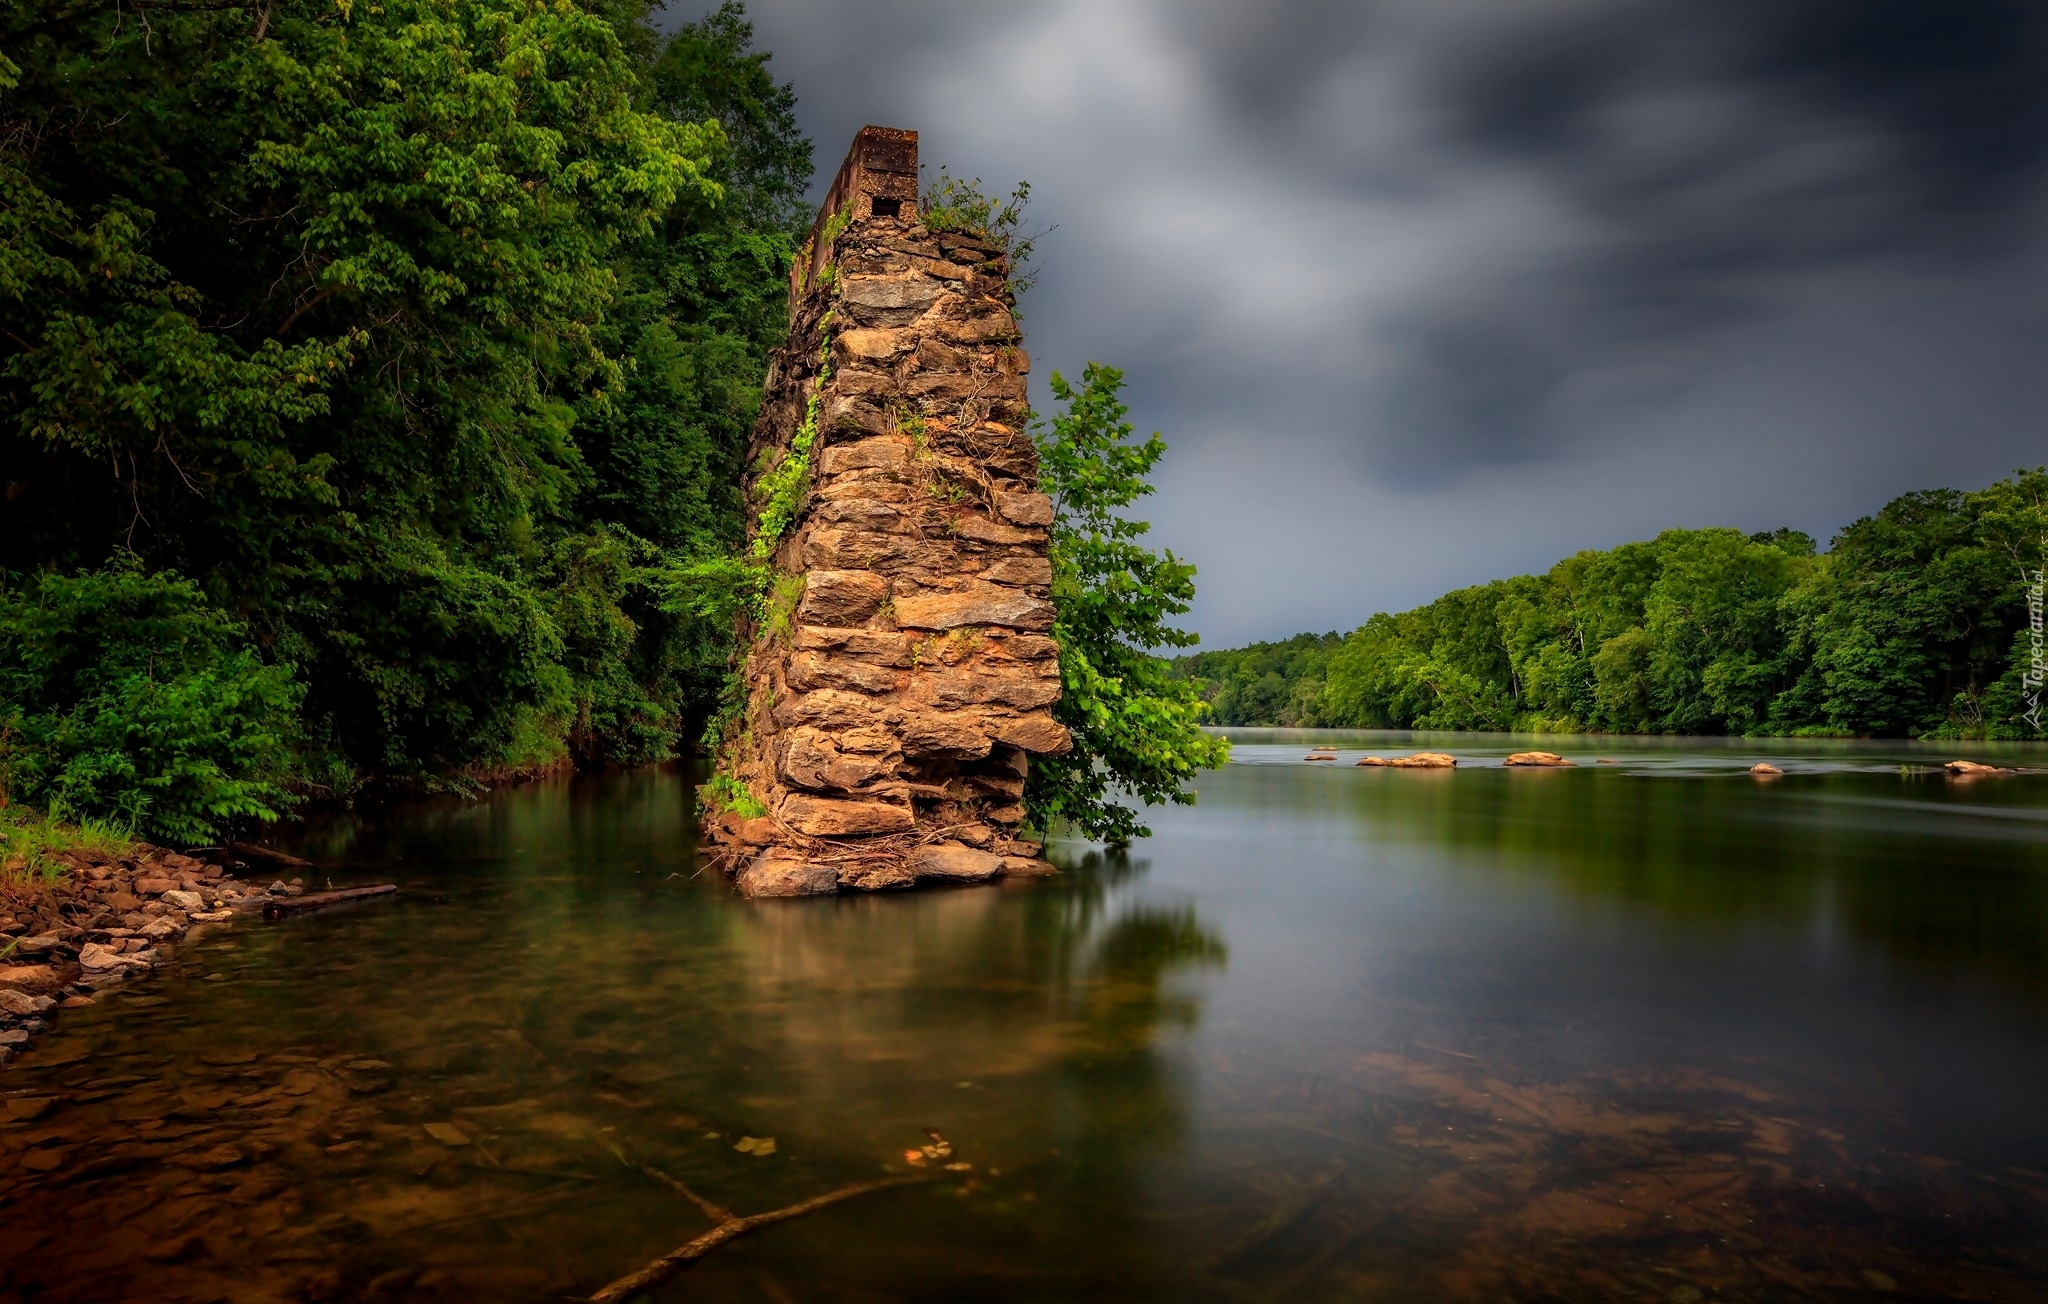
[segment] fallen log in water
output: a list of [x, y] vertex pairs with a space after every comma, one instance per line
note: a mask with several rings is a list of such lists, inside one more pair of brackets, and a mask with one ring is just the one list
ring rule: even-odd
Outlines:
[[261, 865], [276, 869], [313, 869], [313, 862], [254, 844], [232, 843], [229, 848], [232, 853], [253, 865]]
[[262, 903], [262, 912], [265, 919], [273, 920], [349, 901], [397, 893], [397, 884], [386, 883], [296, 896], [272, 897]]
[[587, 1304], [620, 1304], [666, 1279], [678, 1270], [723, 1244], [762, 1226], [800, 1216], [841, 1201], [877, 1191], [927, 1182], [933, 1179], [922, 1175], [891, 1178], [854, 1184], [783, 1208], [749, 1216], [737, 1216], [700, 1198], [677, 1181], [662, 1174], [652, 1173], [714, 1217], [721, 1213], [727, 1215], [705, 1233], [634, 1272], [616, 1280], [589, 1297]]

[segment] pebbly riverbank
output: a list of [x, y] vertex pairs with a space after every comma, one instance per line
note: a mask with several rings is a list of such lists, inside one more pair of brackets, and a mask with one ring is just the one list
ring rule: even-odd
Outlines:
[[54, 875], [13, 883], [0, 890], [0, 1066], [53, 1026], [64, 1009], [91, 1006], [107, 989], [144, 977], [171, 959], [177, 947], [208, 926], [222, 925], [304, 892], [308, 862], [247, 844], [179, 852], [137, 843], [121, 855], [83, 848], [50, 855]]

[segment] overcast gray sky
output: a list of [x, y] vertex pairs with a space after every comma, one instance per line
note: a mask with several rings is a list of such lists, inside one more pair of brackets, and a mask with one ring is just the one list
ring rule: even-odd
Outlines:
[[1194, 626], [1207, 647], [1357, 625], [1372, 613], [1677, 526], [1798, 527], [1820, 538], [1909, 488], [1977, 486], [2048, 457], [2048, 226], [2042, 222], [2048, 133], [2048, 5], [1947, 0], [1262, 0], [861, 0], [753, 0], [749, 13], [816, 146], [821, 188], [863, 123], [918, 129], [924, 161], [999, 184], [1031, 180], [1044, 276], [1023, 304], [1038, 403], [1047, 373], [1101, 359], [1127, 371], [1134, 419], [1172, 445], [1147, 508], [1157, 538], [1201, 567]]

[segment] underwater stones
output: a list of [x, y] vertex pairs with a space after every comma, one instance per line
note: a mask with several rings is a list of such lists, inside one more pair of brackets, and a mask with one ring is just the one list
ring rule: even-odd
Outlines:
[[81, 948], [78, 961], [81, 968], [89, 973], [101, 973], [126, 967], [144, 969], [152, 967], [156, 959], [156, 953], [148, 949], [128, 951], [125, 945], [127, 938], [107, 943], [88, 942]]

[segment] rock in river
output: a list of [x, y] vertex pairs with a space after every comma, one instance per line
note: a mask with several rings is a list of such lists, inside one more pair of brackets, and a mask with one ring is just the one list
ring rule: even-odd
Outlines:
[[1356, 763], [1359, 767], [1413, 768], [1454, 768], [1457, 763], [1455, 758], [1449, 754], [1434, 752], [1419, 752], [1409, 756], [1390, 758], [1369, 756]]

